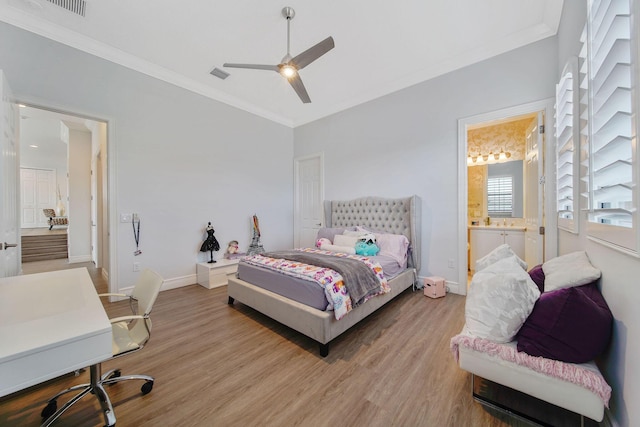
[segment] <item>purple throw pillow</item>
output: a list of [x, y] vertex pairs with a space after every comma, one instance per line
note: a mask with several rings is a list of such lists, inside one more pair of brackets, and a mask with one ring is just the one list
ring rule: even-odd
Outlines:
[[610, 340], [613, 321], [613, 316], [606, 302], [594, 283], [581, 286], [560, 289], [542, 294], [525, 322], [518, 333], [517, 340], [517, 349], [532, 356], [538, 356], [573, 363], [584, 363], [592, 360], [601, 354], [606, 348]]
[[541, 293], [545, 292], [544, 291], [544, 287], [545, 275], [541, 264], [538, 265], [533, 267], [528, 273], [529, 274], [531, 278], [538, 287]]

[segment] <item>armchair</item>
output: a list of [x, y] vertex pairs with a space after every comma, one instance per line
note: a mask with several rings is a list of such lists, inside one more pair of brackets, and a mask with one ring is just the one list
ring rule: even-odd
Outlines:
[[[163, 279], [160, 275], [146, 268], [141, 274], [130, 296], [125, 294], [100, 294], [101, 297], [110, 296], [127, 297], [133, 314], [111, 319], [113, 338], [113, 359], [142, 349], [149, 340], [151, 331], [151, 320], [149, 315], [162, 285]], [[90, 383], [77, 385], [62, 391], [51, 398], [41, 413], [43, 420], [43, 427], [49, 426], [76, 402], [89, 393], [96, 395], [102, 408], [106, 426], [114, 426], [116, 422], [114, 410], [108, 395], [104, 389], [104, 385], [130, 380], [144, 380], [141, 390], [143, 395], [148, 394], [153, 388], [154, 378], [147, 375], [130, 375], [122, 376], [120, 369], [113, 369], [101, 375], [101, 363], [90, 366]], [[57, 406], [57, 398], [65, 394], [77, 390], [81, 391], [58, 410]]]
[[47, 222], [49, 226], [49, 230], [52, 230], [53, 226], [56, 225], [68, 225], [68, 217], [64, 216], [56, 216], [55, 210], [53, 209], [43, 209], [44, 215], [49, 218]]

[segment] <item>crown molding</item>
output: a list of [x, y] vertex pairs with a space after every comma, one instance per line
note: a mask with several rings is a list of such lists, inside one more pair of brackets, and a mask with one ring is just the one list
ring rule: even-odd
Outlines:
[[290, 119], [261, 108], [215, 89], [167, 69], [85, 36], [60, 26], [27, 14], [17, 9], [10, 8], [0, 11], [0, 20], [6, 23], [41, 36], [87, 53], [149, 76], [239, 109], [289, 127], [294, 127]]

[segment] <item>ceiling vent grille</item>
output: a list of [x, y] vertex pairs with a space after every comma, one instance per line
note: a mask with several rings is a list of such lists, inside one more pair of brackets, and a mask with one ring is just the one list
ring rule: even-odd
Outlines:
[[53, 4], [63, 8], [71, 12], [79, 15], [85, 18], [86, 0], [46, 0]]
[[224, 80], [225, 79], [229, 76], [229, 73], [226, 72], [216, 67], [209, 73], [212, 74], [212, 75]]

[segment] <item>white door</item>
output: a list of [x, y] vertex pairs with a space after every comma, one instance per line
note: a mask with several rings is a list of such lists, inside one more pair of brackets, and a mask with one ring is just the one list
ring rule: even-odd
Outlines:
[[20, 239], [19, 208], [18, 182], [19, 168], [18, 131], [18, 116], [17, 105], [12, 102], [12, 95], [3, 72], [0, 69], [0, 277], [6, 277], [19, 275], [21, 267], [21, 248], [18, 244]]
[[48, 219], [44, 214], [43, 209], [54, 209], [56, 205], [55, 196], [56, 178], [55, 171], [51, 170], [27, 168], [20, 168], [20, 185], [21, 191], [20, 195], [21, 205], [21, 228], [27, 228], [48, 227], [47, 221]]
[[295, 196], [294, 241], [295, 247], [314, 247], [318, 230], [323, 226], [323, 200], [324, 196], [323, 187], [323, 158], [322, 154], [306, 157], [295, 160]]
[[533, 120], [526, 132], [526, 152], [524, 165], [525, 171], [525, 204], [524, 209], [526, 230], [525, 235], [525, 260], [529, 268], [542, 263], [544, 259], [544, 234], [541, 234], [541, 226], [544, 230], [544, 166], [543, 161], [544, 135], [539, 126], [545, 122], [543, 113], [539, 112], [536, 120]]

